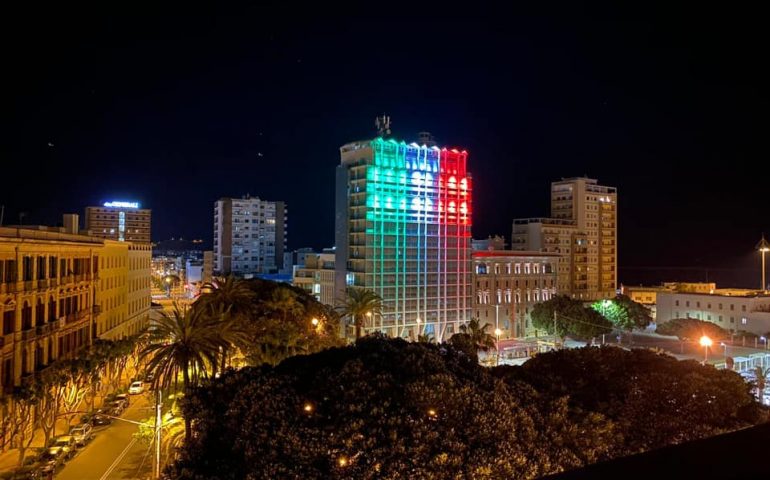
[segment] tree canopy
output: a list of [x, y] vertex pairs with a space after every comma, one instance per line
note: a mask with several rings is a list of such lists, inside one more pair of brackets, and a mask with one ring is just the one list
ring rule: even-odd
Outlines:
[[582, 301], [573, 299], [562, 295], [558, 295], [544, 302], [539, 303], [534, 306], [531, 315], [533, 326], [563, 338], [569, 336], [584, 339], [589, 339], [612, 331], [612, 323], [593, 309], [585, 307]]
[[618, 295], [613, 299], [608, 299], [597, 301], [592, 304], [592, 308], [601, 314], [616, 327], [621, 329], [630, 331], [636, 328], [646, 328], [652, 321], [651, 313], [648, 308], [639, 303], [634, 301], [626, 295]]
[[520, 367], [481, 368], [473, 357], [449, 344], [436, 345], [370, 335], [347, 347], [329, 349], [316, 354], [289, 358], [278, 365], [230, 371], [191, 392], [182, 402], [183, 410], [194, 422], [196, 434], [181, 450], [179, 459], [170, 472], [174, 478], [195, 479], [280, 478], [335, 479], [458, 478], [534, 478], [618, 456], [721, 433], [764, 421], [767, 412], [752, 398], [750, 386], [737, 374], [643, 350], [628, 351], [615, 347], [591, 347], [540, 354]]
[[600, 413], [615, 422], [622, 437], [618, 453], [628, 454], [711, 436], [762, 422], [767, 418], [766, 410], [758, 404], [752, 394], [752, 386], [737, 373], [702, 365], [695, 361], [678, 361], [673, 357], [643, 349], [627, 350], [610, 346], [565, 349], [538, 355], [520, 367], [497, 367], [495, 373], [508, 381], [527, 382], [547, 398], [563, 398], [567, 395], [572, 408]]
[[705, 335], [709, 337], [713, 340], [722, 340], [730, 337], [730, 333], [726, 330], [711, 322], [701, 320], [693, 318], [680, 318], [657, 324], [656, 332], [662, 335], [669, 335], [676, 336], [681, 340], [696, 340]]
[[175, 478], [218, 479], [253, 478], [305, 478], [309, 479], [350, 478], [392, 479], [401, 478], [534, 478], [609, 457], [615, 434], [613, 425], [600, 415], [578, 415], [563, 401], [542, 401], [534, 390], [522, 382], [502, 382], [468, 355], [448, 345], [437, 345], [371, 336], [362, 338], [353, 346], [288, 359], [275, 367], [250, 368], [229, 372], [208, 385], [194, 390], [183, 402], [183, 408], [196, 425], [196, 435], [181, 451], [181, 456], [172, 473]]

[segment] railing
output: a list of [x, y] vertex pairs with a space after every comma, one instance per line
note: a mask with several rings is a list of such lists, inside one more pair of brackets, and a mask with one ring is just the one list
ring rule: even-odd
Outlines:
[[49, 279], [49, 284], [50, 288], [54, 288], [58, 286], [58, 279], [56, 278], [53, 278]]
[[24, 290], [27, 291], [33, 291], [35, 288], [35, 282], [32, 280], [28, 280], [30, 281], [24, 281]]
[[36, 332], [34, 328], [30, 328], [21, 332], [21, 337], [23, 341], [29, 340], [35, 337], [36, 336]]
[[49, 323], [50, 329], [52, 331], [58, 330], [59, 329], [61, 320], [56, 320]]
[[38, 325], [36, 328], [36, 334], [39, 336], [48, 334], [50, 331], [50, 326], [49, 324], [45, 324], [43, 325]]
[[38, 279], [37, 282], [37, 288], [40, 289], [46, 289], [49, 287], [49, 283], [48, 279]]

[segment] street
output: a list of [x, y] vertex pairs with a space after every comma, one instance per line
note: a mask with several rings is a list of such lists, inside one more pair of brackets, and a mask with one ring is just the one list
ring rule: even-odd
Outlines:
[[[58, 480], [81, 480], [138, 479], [147, 478], [151, 475], [154, 459], [150, 445], [134, 438], [134, 434], [139, 430], [137, 424], [114, 419], [111, 425], [95, 428], [93, 438], [85, 447], [81, 448], [73, 459], [66, 463], [63, 469], [54, 477]], [[122, 419], [137, 421], [145, 420], [153, 415], [153, 407], [146, 394], [131, 396], [131, 404], [121, 416]]]

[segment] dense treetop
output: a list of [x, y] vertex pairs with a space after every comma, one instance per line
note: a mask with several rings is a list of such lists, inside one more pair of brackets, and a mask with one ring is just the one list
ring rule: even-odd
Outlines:
[[533, 478], [632, 452], [734, 429], [763, 420], [764, 412], [751, 398], [750, 389], [737, 375], [645, 351], [627, 351], [613, 347], [564, 350], [540, 355], [521, 367], [484, 368], [478, 365], [475, 358], [447, 344], [412, 343], [369, 336], [353, 345], [290, 358], [277, 365], [231, 371], [193, 391], [183, 402], [183, 410], [191, 417], [195, 432], [169, 473], [175, 478], [197, 479], [284, 478], [411, 478]]

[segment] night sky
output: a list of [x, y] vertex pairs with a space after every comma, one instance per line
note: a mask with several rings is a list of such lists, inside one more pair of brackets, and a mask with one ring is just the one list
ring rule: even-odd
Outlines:
[[383, 112], [391, 116], [395, 137], [411, 141], [419, 130], [430, 130], [442, 145], [468, 149], [474, 181], [474, 237], [510, 233], [512, 218], [548, 215], [550, 180], [585, 174], [619, 189], [621, 281], [628, 283], [707, 278], [735, 286], [758, 286], [758, 255], [753, 249], [762, 231], [770, 233], [768, 214], [760, 214], [767, 196], [767, 52], [760, 12], [690, 11], [561, 12], [556, 16], [495, 11], [438, 16], [389, 8], [390, 13], [356, 10], [358, 18], [326, 12], [285, 15], [256, 8], [194, 10], [189, 6], [121, 11], [45, 9], [5, 16], [2, 157], [0, 205], [5, 205], [5, 224], [18, 223], [20, 211], [27, 212], [24, 223], [57, 224], [61, 215], [112, 199], [136, 200], [153, 210], [153, 239], [180, 237], [211, 240], [213, 202], [220, 197], [246, 194], [289, 203], [289, 247], [325, 247], [333, 244], [333, 181], [341, 144], [375, 136], [374, 117]]

